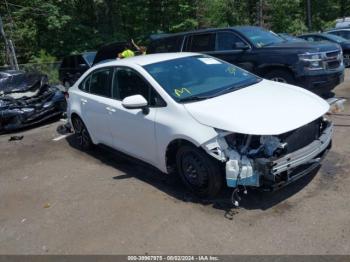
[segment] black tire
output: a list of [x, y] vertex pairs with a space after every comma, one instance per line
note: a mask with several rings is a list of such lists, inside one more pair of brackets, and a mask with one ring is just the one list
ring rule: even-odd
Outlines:
[[292, 74], [286, 70], [281, 69], [277, 69], [266, 73], [264, 76], [264, 78], [275, 81], [285, 83], [291, 84], [295, 84], [295, 80]]
[[217, 195], [222, 189], [223, 185], [223, 175], [219, 165], [219, 162], [210, 156], [202, 150], [194, 146], [188, 145], [183, 145], [177, 152], [176, 157], [177, 169], [180, 176], [182, 180], [186, 187], [194, 193], [201, 197], [213, 197]]
[[93, 148], [93, 143], [90, 136], [88, 131], [85, 125], [81, 119], [81, 118], [78, 117], [76, 116], [72, 118], [72, 123], [74, 131], [78, 146], [82, 149], [85, 150], [89, 150]]

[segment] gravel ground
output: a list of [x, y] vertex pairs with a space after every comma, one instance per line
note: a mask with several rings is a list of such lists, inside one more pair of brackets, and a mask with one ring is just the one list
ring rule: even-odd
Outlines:
[[[262, 193], [250, 191], [243, 201], [241, 209], [231, 209], [228, 190], [214, 201], [202, 201], [189, 194], [177, 180], [170, 179], [153, 168], [115, 152], [100, 148], [89, 154], [77, 149], [72, 136], [55, 141], [60, 136], [55, 129], [63, 122], [56, 122], [18, 133], [24, 136], [22, 140], [9, 142], [10, 135], [0, 135], [0, 254], [193, 254], [350, 254], [350, 206], [349, 202], [350, 182], [349, 170], [350, 166], [350, 107], [347, 101], [345, 113], [332, 116], [336, 126], [332, 150], [326, 158], [320, 170], [297, 182], [275, 193]], [[350, 98], [350, 75], [346, 74], [346, 82], [336, 89], [337, 95]]]

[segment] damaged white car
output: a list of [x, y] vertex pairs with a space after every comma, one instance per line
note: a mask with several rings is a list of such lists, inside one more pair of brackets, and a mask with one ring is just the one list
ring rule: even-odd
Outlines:
[[68, 115], [73, 126], [80, 145], [86, 149], [95, 144], [103, 144], [123, 152], [151, 164], [165, 173], [178, 173], [187, 187], [201, 196], [212, 196], [218, 193], [224, 185], [234, 188], [240, 185], [275, 189], [287, 184], [307, 174], [317, 166], [331, 146], [333, 126], [324, 116], [329, 109], [329, 103], [305, 89], [294, 86], [262, 79], [233, 65], [203, 54], [187, 53], [169, 53], [136, 57], [99, 64], [86, 72], [69, 91], [68, 106]]

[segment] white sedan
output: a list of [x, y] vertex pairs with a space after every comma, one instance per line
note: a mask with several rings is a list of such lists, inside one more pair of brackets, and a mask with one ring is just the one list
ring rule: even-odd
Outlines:
[[331, 145], [333, 126], [324, 116], [330, 107], [326, 101], [304, 89], [294, 86], [262, 79], [233, 65], [207, 55], [192, 53], [169, 53], [141, 56], [99, 64], [90, 69], [69, 89], [68, 114], [80, 146], [84, 149], [91, 149], [93, 145], [103, 144], [149, 163], [167, 174], [178, 173], [186, 186], [194, 192], [202, 196], [212, 196], [218, 193], [225, 184], [229, 187], [247, 186], [275, 189], [287, 184], [309, 173], [317, 166]]

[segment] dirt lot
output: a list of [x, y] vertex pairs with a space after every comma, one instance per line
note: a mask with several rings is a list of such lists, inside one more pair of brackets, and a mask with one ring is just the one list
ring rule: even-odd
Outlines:
[[[63, 122], [57, 122], [19, 133], [24, 136], [23, 140], [9, 142], [10, 135], [0, 135], [0, 254], [200, 254], [350, 254], [350, 206], [349, 202], [350, 182], [349, 170], [350, 166], [350, 103], [347, 103], [346, 112], [332, 117], [336, 125], [333, 147], [317, 174], [312, 174], [280, 191], [271, 194], [249, 191], [239, 210], [230, 210], [229, 191], [217, 200], [204, 202], [187, 193], [179, 182], [167, 178], [152, 168], [100, 147], [90, 154], [77, 149], [71, 136], [55, 141], [60, 136], [55, 129]], [[350, 98], [350, 73], [345, 83], [336, 90], [337, 95]]]

